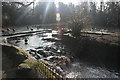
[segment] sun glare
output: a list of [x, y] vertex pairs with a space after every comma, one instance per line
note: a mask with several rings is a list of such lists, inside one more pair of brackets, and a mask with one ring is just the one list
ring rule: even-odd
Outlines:
[[56, 13], [56, 17], [60, 17], [60, 13]]
[[74, 4], [78, 4], [78, 1], [80, 0], [55, 0], [55, 3], [62, 2], [65, 4], [73, 3]]

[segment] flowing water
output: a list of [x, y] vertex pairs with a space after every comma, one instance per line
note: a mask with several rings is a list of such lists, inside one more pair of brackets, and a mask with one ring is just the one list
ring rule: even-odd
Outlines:
[[[7, 38], [8, 43], [19, 46], [20, 47], [24, 49], [29, 52], [31, 51], [36, 52], [34, 56], [38, 59], [46, 59], [51, 57], [52, 56], [64, 56], [68, 58], [70, 58], [73, 56], [68, 53], [70, 52], [66, 52], [65, 48], [66, 46], [61, 43], [58, 38], [52, 36], [52, 34], [56, 34], [58, 33], [54, 30], [48, 29], [50, 30], [43, 29], [39, 29], [41, 33], [33, 33], [28, 35], [20, 36], [20, 35], [16, 37], [11, 37]], [[118, 78], [117, 73], [111, 72], [104, 68], [100, 67], [92, 66], [88, 64], [80, 62], [80, 61], [73, 58], [74, 61], [70, 62], [70, 67], [67, 68], [67, 66], [64, 70], [64, 67], [60, 68], [62, 73], [63, 73], [64, 77], [71, 78]], [[45, 51], [49, 53], [49, 54], [44, 55], [38, 53], [40, 52], [44, 52]], [[35, 56], [38, 55], [39, 54], [39, 58]], [[25, 39], [27, 40], [25, 43]], [[32, 55], [35, 53], [31, 53]], [[38, 30], [36, 29], [35, 29], [33, 30]], [[52, 38], [52, 42], [51, 40]]]

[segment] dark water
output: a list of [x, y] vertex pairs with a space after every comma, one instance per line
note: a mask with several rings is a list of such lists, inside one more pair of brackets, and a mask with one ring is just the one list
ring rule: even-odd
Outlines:
[[[64, 70], [61, 72], [65, 73], [63, 75], [68, 78], [117, 78], [119, 77], [115, 74], [119, 74], [115, 72], [110, 72], [110, 71], [104, 68], [97, 66], [93, 66], [89, 65], [89, 62], [88, 64], [81, 62], [72, 56], [69, 51], [66, 50], [66, 48], [67, 46], [61, 43], [58, 38], [52, 36], [52, 34], [57, 34], [57, 31], [49, 29], [50, 30], [40, 29], [34, 28], [34, 30], [39, 30], [43, 33], [33, 33], [29, 35], [24, 36], [20, 36], [20, 35], [16, 37], [9, 37], [7, 41], [8, 41], [8, 43], [16, 45], [24, 49], [29, 52], [31, 49], [34, 53], [34, 51], [43, 51], [43, 50], [47, 52], [48, 50], [48, 53], [52, 53], [50, 54], [46, 54], [44, 57], [43, 55], [39, 54], [40, 55], [42, 56], [37, 57], [37, 59], [43, 59], [47, 58], [51, 56], [64, 56], [70, 59], [71, 60], [70, 67], [68, 68], [64, 68], [66, 69], [60, 68]], [[37, 52], [34, 56], [38, 55], [38, 53]], [[27, 39], [27, 43], [26, 44], [25, 39]], [[51, 41], [52, 38], [55, 41]]]

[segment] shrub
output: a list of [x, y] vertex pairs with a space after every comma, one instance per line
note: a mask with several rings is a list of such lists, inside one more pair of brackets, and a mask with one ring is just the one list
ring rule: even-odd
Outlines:
[[77, 37], [81, 35], [81, 31], [83, 26], [83, 23], [80, 21], [78, 21], [74, 19], [74, 20], [71, 21], [69, 25], [69, 27], [70, 27], [72, 31], [71, 34], [75, 37]]

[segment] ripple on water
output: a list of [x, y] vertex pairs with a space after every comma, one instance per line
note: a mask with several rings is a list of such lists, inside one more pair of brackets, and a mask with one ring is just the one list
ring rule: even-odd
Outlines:
[[[10, 43], [18, 46], [26, 50], [32, 49], [40, 46], [46, 47], [44, 46], [52, 46], [50, 45], [54, 44], [54, 42], [50, 42], [44, 41], [42, 39], [44, 36], [32, 35], [34, 36], [21, 37], [21, 38], [17, 44], [16, 41], [17, 40], [11, 40], [9, 41]], [[48, 36], [46, 37], [50, 37], [51, 39], [52, 34], [48, 33], [48, 35], [46, 32], [45, 35], [47, 34]], [[27, 43], [29, 44], [25, 44], [25, 43], [24, 39], [27, 38], [28, 42]]]
[[[66, 69], [66, 76], [64, 77], [69, 78], [118, 78], [117, 76], [109, 71], [102, 68], [96, 67], [91, 67], [93, 66], [89, 67], [88, 65], [82, 64], [79, 62], [75, 62], [77, 63], [72, 63], [71, 69], [70, 67], [67, 71]], [[35, 35], [31, 36], [27, 36], [28, 42], [28, 43], [26, 46], [24, 39], [24, 37], [21, 38], [18, 43], [15, 43], [15, 40], [11, 40], [11, 43], [15, 44], [24, 49], [27, 50], [35, 48], [42, 46], [43, 47], [50, 46], [56, 42], [50, 42], [42, 40], [42, 38], [47, 38], [45, 37], [50, 38], [52, 38], [52, 33], [56, 33], [57, 32], [52, 31], [54, 32], [50, 33], [45, 33], [44, 35], [46, 36]], [[53, 50], [51, 51], [55, 51], [57, 49], [56, 46], [52, 46]], [[60, 50], [57, 50], [57, 52], [60, 52]]]
[[66, 76], [66, 78], [118, 78], [118, 76], [117, 76], [111, 72], [105, 69], [98, 67], [90, 67], [84, 64], [80, 64], [78, 61], [77, 63], [73, 63], [71, 69], [70, 67], [70, 71], [69, 69]]

